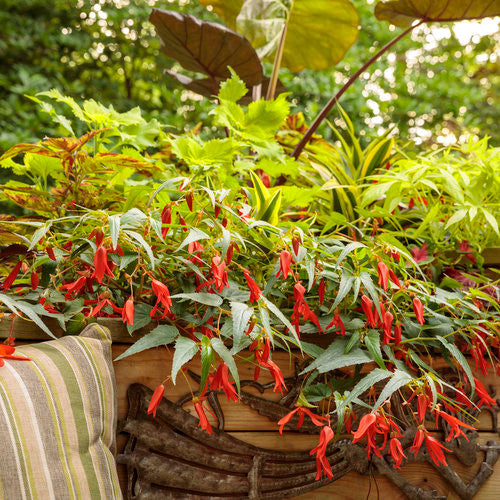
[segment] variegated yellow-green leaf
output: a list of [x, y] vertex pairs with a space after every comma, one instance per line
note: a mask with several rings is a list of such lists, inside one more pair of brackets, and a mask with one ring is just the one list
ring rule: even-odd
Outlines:
[[199, 0], [200, 4], [206, 7], [210, 7], [218, 16], [222, 18], [229, 28], [234, 29], [236, 28], [236, 19], [242, 7], [244, 0]]
[[476, 19], [488, 17], [492, 17], [500, 15], [500, 1], [495, 0], [397, 0], [381, 1], [375, 6], [375, 14], [378, 19], [382, 20], [386, 20], [399, 27], [404, 27], [409, 25], [416, 20], [422, 20], [426, 22], [445, 22]]
[[281, 66], [297, 72], [305, 68], [320, 70], [330, 68], [340, 61], [358, 36], [359, 15], [350, 0], [294, 0], [287, 2], [279, 2], [275, 0], [199, 0], [204, 5], [211, 5], [214, 11], [223, 18], [229, 27], [235, 28], [250, 41], [261, 57], [271, 61], [279, 42], [282, 30], [288, 14], [289, 20], [283, 57]]

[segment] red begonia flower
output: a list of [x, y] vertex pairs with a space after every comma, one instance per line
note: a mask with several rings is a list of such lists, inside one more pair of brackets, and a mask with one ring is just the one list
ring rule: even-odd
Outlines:
[[422, 325], [423, 325], [425, 321], [423, 315], [423, 306], [419, 298], [415, 297], [412, 302], [413, 306], [413, 309], [415, 313], [417, 321]]
[[122, 311], [122, 318], [123, 322], [128, 324], [129, 325], [133, 325], [135, 308], [134, 307], [133, 297], [130, 297], [125, 303], [123, 308]]
[[293, 262], [293, 258], [291, 254], [286, 250], [282, 250], [280, 254], [280, 268], [277, 273], [275, 277], [279, 277], [280, 274], [282, 274], [283, 279], [286, 279], [288, 275], [291, 271], [290, 266], [291, 268], [291, 263]]
[[400, 466], [403, 458], [407, 458], [403, 451], [402, 446], [400, 442], [397, 438], [393, 438], [390, 440], [389, 449], [390, 453], [395, 463], [394, 466], [395, 468], [400, 469]]
[[256, 283], [252, 278], [248, 270], [244, 269], [243, 271], [250, 293], [250, 299], [249, 297], [250, 302], [257, 302], [262, 292]]
[[152, 396], [150, 403], [148, 407], [147, 414], [153, 414], [153, 417], [157, 417], [156, 416], [157, 409], [162, 399], [164, 394], [165, 388], [163, 384], [160, 384], [155, 390]]
[[330, 427], [325, 425], [322, 429], [320, 435], [319, 444], [314, 448], [310, 451], [310, 455], [316, 454], [316, 460], [317, 474], [315, 478], [316, 480], [320, 480], [323, 472], [329, 479], [333, 479], [333, 475], [330, 464], [326, 457], [326, 449], [328, 444], [334, 437], [334, 432]]
[[17, 277], [17, 275], [18, 275], [22, 265], [22, 261], [19, 261], [14, 267], [7, 277], [5, 279], [2, 285], [1, 289], [5, 291], [9, 290], [12, 285]]
[[378, 284], [381, 285], [385, 292], [387, 290], [389, 278], [389, 269], [385, 263], [383, 262], [378, 262], [377, 266], [379, 279], [378, 280]]

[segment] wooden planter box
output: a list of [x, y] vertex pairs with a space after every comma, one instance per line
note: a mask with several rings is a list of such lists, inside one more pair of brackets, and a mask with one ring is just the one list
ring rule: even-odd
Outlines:
[[[286, 431], [281, 437], [277, 430], [277, 425], [240, 402], [228, 405], [225, 397], [219, 398], [225, 419], [225, 430], [239, 439], [259, 447], [281, 451], [306, 451], [317, 445], [318, 436]], [[129, 385], [138, 382], [153, 389], [170, 374], [173, 352], [165, 346], [148, 350], [116, 362], [115, 369], [118, 392], [118, 419], [125, 419], [128, 410], [127, 391]], [[355, 499], [378, 498], [395, 500], [406, 498], [403, 492], [384, 476], [360, 475], [351, 471], [339, 480], [296, 498], [304, 499]], [[410, 482], [427, 490], [436, 490], [439, 496], [458, 498], [441, 475], [427, 463], [411, 463], [402, 468], [402, 476]], [[146, 327], [131, 338], [120, 320], [103, 319], [98, 322], [111, 329], [113, 340], [113, 358], [118, 357], [138, 338], [151, 329]], [[14, 335], [19, 343], [48, 340], [46, 335], [31, 323], [16, 318]], [[478, 499], [497, 499], [500, 486], [500, 461], [498, 461], [493, 474], [477, 495]], [[480, 415], [479, 430], [479, 442], [484, 443], [491, 440], [498, 440], [498, 434], [494, 432], [491, 414], [484, 412]], [[188, 379], [179, 375], [176, 386], [167, 383], [165, 396], [173, 402], [189, 392]], [[465, 467], [450, 455], [450, 463], [466, 483], [475, 476], [480, 464], [480, 460], [472, 467]], [[275, 352], [272, 359], [280, 365], [285, 377], [294, 375], [294, 367], [290, 365], [288, 352]], [[487, 387], [494, 388], [500, 394], [500, 378], [491, 373], [486, 377], [480, 377]], [[253, 367], [247, 363], [239, 366], [241, 379], [253, 379]], [[9, 334], [11, 322], [8, 318], [0, 321], [0, 338], [6, 338]], [[119, 466], [120, 480], [125, 492], [126, 472], [123, 466]], [[118, 452], [122, 451], [126, 441], [125, 435], [118, 435]], [[201, 369], [199, 361], [192, 361], [189, 366], [194, 372], [199, 373]], [[56, 324], [49, 324], [57, 337], [63, 333]], [[266, 399], [275, 400], [280, 396], [267, 390]], [[272, 381], [263, 369], [261, 377], [263, 383]], [[198, 389], [196, 382], [192, 381], [193, 392]], [[183, 408], [195, 414], [187, 403]], [[252, 388], [244, 388], [252, 393]], [[217, 424], [214, 418], [211, 424]]]

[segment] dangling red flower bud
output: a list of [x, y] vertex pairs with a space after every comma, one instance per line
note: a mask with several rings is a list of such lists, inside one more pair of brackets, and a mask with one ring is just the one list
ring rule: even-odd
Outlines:
[[294, 235], [292, 239], [292, 246], [296, 257], [297, 256], [298, 256], [299, 249], [301, 242], [301, 240], [300, 236], [296, 235]]
[[390, 269], [389, 270], [389, 275], [391, 282], [395, 284], [398, 289], [401, 289], [401, 285], [399, 280], [395, 273]]
[[257, 302], [262, 292], [256, 283], [251, 277], [249, 272], [246, 268], [243, 271], [250, 293], [250, 299], [249, 297], [250, 302]]
[[357, 420], [355, 413], [350, 409], [349, 408], [345, 411], [347, 412], [344, 414], [344, 423], [345, 429], [348, 434], [352, 434], [352, 423]]
[[445, 420], [450, 427], [450, 431], [446, 439], [447, 442], [451, 441], [452, 438], [457, 438], [462, 434], [468, 442], [468, 439], [464, 432], [459, 427], [464, 427], [473, 430], [477, 430], [477, 429], [444, 412], [438, 410], [437, 412], [438, 416]]
[[307, 304], [304, 299], [305, 289], [300, 282], [297, 282], [294, 287], [294, 299], [295, 301], [291, 318], [295, 328], [297, 336], [300, 336], [299, 323], [300, 318], [302, 315], [304, 320], [310, 319], [317, 325], [320, 334], [322, 330], [317, 317]]
[[32, 272], [30, 277], [31, 285], [32, 290], [36, 290], [39, 284], [39, 277], [37, 273], [36, 272]]
[[166, 205], [163, 209], [161, 215], [162, 231], [161, 229], [162, 237], [165, 238], [170, 228], [171, 220], [171, 205]]
[[289, 273], [291, 272], [290, 267], [293, 260], [292, 256], [287, 250], [283, 250], [280, 255], [280, 268], [277, 274], [276, 275], [277, 278], [281, 273], [283, 277], [283, 279], [286, 279]]
[[135, 310], [134, 306], [133, 297], [131, 296], [125, 303], [123, 308], [122, 311], [122, 318], [123, 322], [128, 324], [129, 325], [133, 325], [134, 319], [134, 314]]
[[214, 207], [214, 215], [216, 219], [219, 216], [221, 209], [220, 205], [217, 205], [217, 203]]
[[1, 289], [5, 291], [9, 290], [12, 285], [16, 279], [18, 275], [22, 265], [22, 261], [19, 261], [14, 267], [7, 277], [5, 279], [1, 288], [0, 289]]
[[74, 296], [81, 290], [85, 287], [87, 280], [85, 276], [81, 276], [74, 282], [67, 283], [61, 286], [61, 290], [67, 290], [65, 297], [65, 300], [73, 300]]
[[412, 302], [413, 303], [413, 307], [416, 317], [417, 321], [422, 325], [424, 324], [423, 310], [423, 306], [419, 298], [415, 297]]
[[412, 446], [409, 451], [413, 451], [415, 456], [416, 457], [421, 446], [422, 446], [425, 436], [425, 435], [423, 430], [419, 428], [416, 433], [414, 439]]
[[387, 266], [384, 262], [379, 262], [377, 266], [378, 270], [379, 279], [377, 284], [381, 285], [385, 292], [387, 290], [389, 277], [389, 270]]
[[328, 420], [326, 417], [320, 416], [314, 414], [307, 408], [300, 406], [290, 412], [278, 421], [279, 431], [281, 435], [285, 425], [287, 425], [295, 414], [298, 414], [298, 421], [296, 427], [298, 430], [303, 424], [305, 415], [309, 416], [314, 425], [319, 426], [323, 426]]
[[187, 224], [185, 220], [181, 214], [178, 214], [179, 223], [183, 226], [183, 231], [187, 232]]
[[185, 199], [188, 207], [191, 212], [193, 211], [193, 194], [190, 190], [185, 196]]
[[383, 322], [383, 345], [384, 345], [388, 344], [391, 340], [392, 336], [391, 337], [392, 329], [393, 315], [388, 311], [384, 313]]
[[97, 279], [98, 282], [102, 284], [102, 280], [107, 270], [109, 273], [109, 269], [107, 263], [107, 249], [103, 246], [98, 247], [94, 256], [94, 264], [95, 270], [92, 276], [93, 278]]
[[322, 278], [318, 287], [318, 291], [319, 301], [320, 305], [323, 305], [325, 292], [326, 285], [325, 284], [325, 280], [326, 279]]
[[52, 247], [46, 247], [46, 252], [49, 257], [51, 260], [56, 261], [56, 258], [53, 250]]
[[398, 323], [397, 323], [394, 328], [394, 342], [396, 346], [400, 344], [401, 342], [401, 325]]
[[278, 392], [278, 390], [281, 394], [283, 389], [287, 390], [286, 389], [286, 385], [281, 371], [277, 364], [272, 361], [268, 360], [266, 364], [262, 366], [267, 367], [270, 371], [275, 383], [273, 390], [273, 392]]
[[157, 409], [162, 399], [164, 394], [165, 388], [163, 384], [160, 384], [155, 390], [152, 396], [150, 403], [148, 407], [147, 414], [153, 414], [153, 417], [157, 417], [156, 416]]
[[91, 231], [89, 238], [95, 238], [96, 243], [97, 247], [101, 246], [104, 238], [104, 234], [101, 228], [96, 228]]
[[367, 318], [367, 322], [369, 326], [376, 326], [376, 322], [373, 315], [373, 303], [367, 296], [363, 295], [362, 294], [361, 301], [361, 307]]
[[228, 247], [228, 249], [226, 255], [226, 261], [228, 266], [231, 262], [233, 257], [234, 248], [236, 248], [239, 252], [239, 248], [238, 246], [235, 242], [231, 242]]
[[492, 408], [492, 405], [496, 405], [496, 403], [494, 399], [490, 396], [484, 386], [479, 380], [474, 377], [475, 386], [475, 390], [478, 396], [479, 396], [479, 400], [477, 404], [479, 407], [485, 404], [491, 408]]
[[417, 397], [417, 410], [418, 418], [421, 423], [424, 419], [428, 408], [430, 406], [430, 402], [426, 394], [419, 394]]

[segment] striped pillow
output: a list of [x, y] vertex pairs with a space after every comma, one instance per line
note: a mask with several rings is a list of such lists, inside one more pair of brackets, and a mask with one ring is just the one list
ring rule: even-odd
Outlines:
[[117, 407], [115, 382], [111, 354], [111, 338], [108, 330], [98, 325], [90, 325], [78, 336], [67, 336], [57, 340], [18, 347], [15, 352], [30, 357], [31, 361], [5, 360], [5, 364], [0, 370], [0, 499], [122, 499], [114, 459]]

